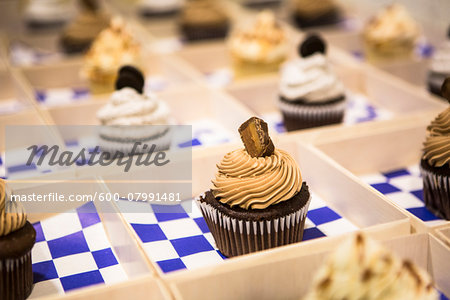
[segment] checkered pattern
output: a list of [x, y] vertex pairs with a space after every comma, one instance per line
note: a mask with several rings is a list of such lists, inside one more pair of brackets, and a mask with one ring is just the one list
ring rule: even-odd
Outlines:
[[[345, 111], [344, 125], [353, 125], [358, 123], [387, 119], [391, 118], [392, 114], [388, 111], [378, 107], [376, 107], [369, 103], [366, 97], [363, 95], [355, 93], [348, 93], [347, 98], [348, 99], [346, 113]], [[271, 113], [265, 114], [261, 117], [268, 123], [272, 130], [278, 133], [282, 133], [286, 131], [283, 123], [282, 116], [280, 112]]]
[[365, 175], [361, 177], [363, 181], [367, 183], [386, 196], [395, 203], [429, 225], [435, 225], [446, 222], [436, 216], [426, 208], [423, 199], [423, 182], [420, 173], [420, 168], [416, 165], [407, 168], [394, 170], [388, 172], [371, 174]]
[[[35, 97], [38, 102], [43, 105], [50, 106], [62, 105], [88, 99], [91, 95], [88, 88], [84, 87], [79, 88], [55, 88], [44, 90], [35, 90]], [[146, 79], [146, 84], [144, 88], [146, 92], [157, 92], [165, 90], [170, 84], [168, 80], [162, 76], [158, 75], [154, 75], [156, 76], [151, 76]]]
[[[193, 269], [219, 263], [226, 258], [218, 251], [213, 238], [199, 209], [194, 200], [187, 200], [178, 205], [171, 206], [155, 205], [143, 202], [118, 201], [119, 207], [125, 219], [132, 227], [140, 239], [149, 258], [158, 264], [164, 273], [182, 269]], [[313, 194], [306, 222], [303, 240], [308, 240], [321, 237], [341, 234], [359, 229], [326, 205], [317, 195]], [[140, 213], [129, 213], [137, 211]]]
[[[8, 163], [6, 167], [3, 159], [5, 154], [0, 155], [0, 177], [11, 179], [26, 178], [63, 169], [68, 167], [53, 166], [51, 167], [44, 162], [41, 166], [36, 163], [40, 156], [37, 156], [31, 165], [25, 164], [30, 152], [23, 150], [12, 151], [8, 152]], [[213, 120], [204, 119], [192, 123], [192, 140], [178, 144], [177, 146], [181, 148], [201, 145], [205, 146], [216, 145], [232, 141], [237, 139], [237, 135], [231, 132], [220, 124]], [[83, 148], [93, 151], [95, 147], [98, 143], [96, 137], [83, 137], [78, 140], [74, 140], [66, 141], [67, 150], [77, 153]]]
[[108, 240], [102, 224], [93, 204], [89, 203], [80, 207], [75, 211], [60, 214], [33, 224], [37, 234], [36, 241], [32, 251], [33, 273], [35, 285], [32, 296], [41, 296], [66, 292], [70, 290], [101, 283], [109, 284], [126, 280], [126, 274], [119, 264]]

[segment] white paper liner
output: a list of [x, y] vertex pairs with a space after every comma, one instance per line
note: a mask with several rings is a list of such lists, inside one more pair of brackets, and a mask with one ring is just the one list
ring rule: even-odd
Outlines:
[[[130, 127], [127, 132], [126, 127], [122, 127], [119, 129], [122, 134], [122, 138], [117, 138], [116, 140], [117, 135], [113, 135], [106, 138], [104, 136], [100, 135], [98, 139], [98, 145], [102, 151], [109, 152], [113, 154], [117, 151], [123, 152], [126, 155], [130, 154], [136, 142], [141, 142], [141, 144], [135, 148], [136, 153], [145, 153], [150, 151], [152, 145], [155, 145], [155, 151], [167, 150], [170, 148], [172, 135], [170, 127], [166, 127], [166, 131], [161, 132], [157, 132], [154, 136], [149, 135], [148, 138], [151, 140], [141, 141], [142, 138], [136, 138], [134, 127]], [[112, 127], [109, 127], [108, 132], [111, 131]], [[144, 145], [148, 146], [144, 149]], [[126, 141], [121, 139], [126, 138]], [[105, 134], [102, 131], [101, 134]]]
[[278, 102], [280, 110], [281, 110], [284, 116], [284, 120], [285, 126], [288, 130], [306, 128], [342, 122], [344, 114], [346, 109], [347, 101], [345, 100], [330, 104], [320, 105], [304, 105], [296, 103], [288, 103], [280, 99]]
[[450, 220], [450, 179], [448, 176], [436, 174], [421, 167], [420, 166], [421, 173], [423, 180], [423, 194], [424, 198], [425, 206], [436, 215], [447, 220]]
[[[5, 300], [26, 299], [31, 292], [33, 284], [33, 278], [31, 256], [31, 249], [28, 253], [18, 258], [0, 260], [0, 299]], [[16, 291], [16, 294], [13, 292]]]
[[225, 215], [210, 205], [197, 199], [196, 201], [200, 208], [206, 222], [215, 240], [217, 248], [227, 257], [231, 257], [268, 249], [301, 241], [303, 234], [304, 226], [311, 198], [311, 195], [306, 204], [299, 210], [284, 217], [272, 220], [260, 221], [247, 221], [241, 220]]

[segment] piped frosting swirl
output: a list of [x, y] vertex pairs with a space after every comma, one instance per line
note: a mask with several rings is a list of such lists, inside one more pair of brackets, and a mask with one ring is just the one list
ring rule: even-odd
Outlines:
[[0, 178], [0, 236], [4, 236], [9, 234], [25, 226], [27, 219], [26, 213], [24, 211], [22, 206], [18, 203], [14, 201], [10, 201], [11, 191], [4, 180]]
[[343, 85], [331, 69], [325, 55], [320, 52], [304, 58], [299, 58], [286, 63], [281, 71], [280, 92], [281, 96], [285, 99], [294, 101], [300, 99], [307, 102], [320, 102], [336, 98], [344, 95], [345, 91]]
[[258, 15], [256, 22], [249, 27], [243, 28], [233, 33], [229, 41], [230, 52], [236, 57], [245, 61], [270, 63], [284, 60], [288, 53], [289, 49], [288, 37], [284, 29], [277, 23], [273, 14], [267, 10]]
[[171, 120], [170, 115], [170, 110], [167, 104], [155, 95], [151, 94], [139, 94], [134, 88], [126, 87], [116, 91], [112, 94], [109, 102], [97, 112], [97, 117], [103, 125], [163, 125], [170, 124]]
[[91, 79], [95, 79], [102, 76], [103, 73], [111, 74], [115, 74], [120, 67], [124, 65], [136, 65], [140, 58], [140, 47], [138, 42], [133, 37], [125, 25], [124, 21], [120, 18], [116, 17], [111, 20], [109, 27], [100, 32], [100, 33], [94, 41], [85, 57], [85, 65], [83, 71], [84, 75]]
[[423, 155], [423, 159], [427, 160], [430, 165], [437, 167], [441, 167], [447, 164], [450, 168], [450, 107], [444, 111], [437, 116], [428, 127], [428, 135], [426, 140], [424, 143]]
[[212, 190], [214, 195], [219, 201], [232, 207], [238, 206], [244, 209], [263, 209], [291, 198], [300, 191], [302, 183], [302, 179], [300, 171], [295, 161], [288, 153], [283, 150], [275, 149], [273, 155], [262, 157], [251, 157], [245, 149], [239, 149], [226, 154], [217, 166], [218, 170], [214, 181]]
[[429, 275], [407, 260], [402, 260], [380, 245], [361, 234], [357, 234], [340, 245], [334, 253], [330, 255], [326, 263], [319, 271], [314, 281], [313, 288], [304, 300], [334, 300], [343, 299], [392, 300], [396, 299], [437, 300], [438, 296]]

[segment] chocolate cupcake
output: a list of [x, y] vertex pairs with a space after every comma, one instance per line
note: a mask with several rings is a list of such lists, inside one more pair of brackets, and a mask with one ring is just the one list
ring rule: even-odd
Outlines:
[[320, 36], [312, 34], [308, 36], [299, 47], [300, 58], [290, 61], [284, 65], [281, 74], [279, 104], [283, 117], [285, 128], [290, 131], [327, 125], [339, 123], [343, 121], [346, 105], [346, 101], [345, 90], [342, 84], [333, 72], [326, 57], [326, 45]]
[[[420, 167], [423, 180], [423, 195], [426, 207], [436, 215], [450, 221], [450, 106], [435, 118], [427, 128], [428, 134], [424, 146]], [[446, 99], [450, 101], [450, 77], [447, 77], [442, 86], [442, 94]]]
[[108, 27], [110, 18], [109, 15], [103, 12], [96, 0], [80, 0], [81, 7], [81, 11], [79, 15], [64, 29], [60, 39], [60, 44], [63, 50], [68, 54], [79, 53], [87, 50], [93, 41], [102, 30]]
[[221, 4], [211, 0], [189, 0], [181, 12], [179, 20], [179, 27], [182, 34], [187, 41], [196, 41], [200, 40], [224, 38], [228, 34], [229, 28], [229, 19], [227, 14]]
[[335, 24], [340, 21], [340, 13], [338, 8], [335, 2], [331, 0], [293, 0], [292, 3], [293, 18], [297, 26], [301, 28], [329, 25]]
[[268, 134], [267, 124], [260, 119], [253, 117], [240, 126], [239, 131], [246, 149], [239, 149], [226, 154], [218, 165], [218, 173], [213, 181], [213, 188], [198, 198], [198, 203], [207, 224], [215, 240], [218, 249], [227, 257], [231, 257], [302, 241], [305, 220], [310, 200], [310, 194], [307, 184], [303, 182], [300, 171], [294, 159], [286, 151], [275, 148]]
[[5, 300], [11, 300], [26, 299], [31, 293], [33, 286], [33, 277], [31, 255], [31, 249], [35, 243], [36, 233], [34, 228], [27, 220], [26, 214], [20, 204], [11, 200], [11, 192], [4, 180], [0, 179], [0, 299]]
[[111, 153], [113, 156], [118, 150], [126, 155], [151, 152], [153, 146], [153, 151], [160, 151], [169, 149], [171, 141], [170, 126], [174, 122], [167, 104], [155, 95], [151, 94], [145, 94], [143, 90], [144, 84], [144, 76], [139, 70], [131, 66], [124, 66], [119, 70], [116, 82], [116, 91], [111, 94], [110, 101], [97, 112], [97, 117], [102, 125], [99, 131], [99, 145], [102, 151]]

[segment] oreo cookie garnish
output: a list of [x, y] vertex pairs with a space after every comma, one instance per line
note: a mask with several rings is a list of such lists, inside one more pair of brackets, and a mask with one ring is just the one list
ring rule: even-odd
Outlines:
[[134, 89], [139, 93], [142, 94], [145, 81], [143, 74], [136, 68], [131, 66], [124, 66], [120, 68], [117, 79], [115, 84], [116, 90], [122, 89], [122, 88], [126, 87], [130, 87]]
[[306, 57], [318, 52], [325, 54], [326, 52], [326, 45], [323, 39], [318, 35], [314, 34], [310, 34], [301, 44], [299, 48], [299, 53], [301, 57]]
[[450, 77], [447, 77], [443, 83], [441, 88], [441, 92], [442, 96], [450, 102]]

